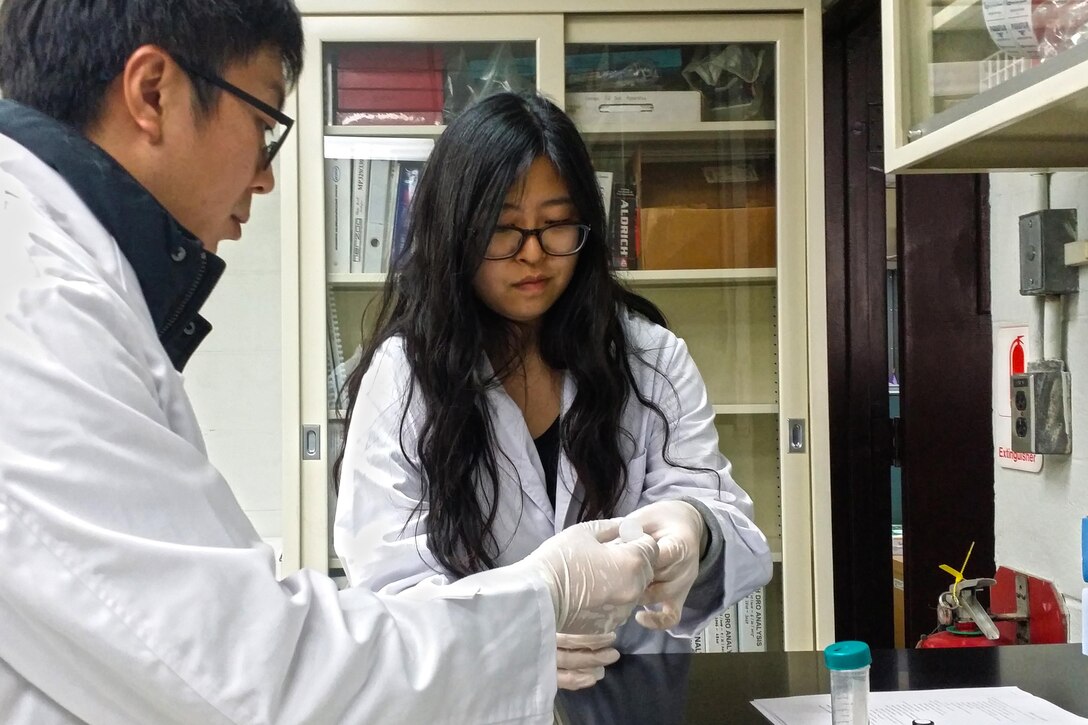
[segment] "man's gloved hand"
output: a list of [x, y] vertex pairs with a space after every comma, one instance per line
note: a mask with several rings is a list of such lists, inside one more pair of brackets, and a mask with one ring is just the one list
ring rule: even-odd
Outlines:
[[635, 616], [637, 622], [648, 629], [667, 629], [679, 623], [684, 602], [698, 574], [700, 558], [705, 543], [706, 525], [700, 512], [689, 503], [677, 500], [655, 502], [633, 512], [628, 517], [638, 520], [646, 534], [651, 535], [658, 542], [659, 554], [652, 581], [640, 603], [650, 608], [638, 611]]
[[611, 646], [616, 640], [616, 634], [612, 632], [607, 634], [588, 634], [584, 635], [557, 633], [557, 658], [558, 688], [569, 690], [577, 690], [591, 686], [604, 677], [604, 667], [617, 661], [620, 656], [619, 652]]
[[652, 578], [658, 554], [657, 545], [652, 536], [644, 535], [631, 542], [622, 542], [617, 539], [620, 518], [585, 522], [565, 529], [543, 543], [519, 563], [540, 573], [550, 589], [556, 613], [556, 631], [570, 634], [598, 634], [612, 632], [629, 617]]

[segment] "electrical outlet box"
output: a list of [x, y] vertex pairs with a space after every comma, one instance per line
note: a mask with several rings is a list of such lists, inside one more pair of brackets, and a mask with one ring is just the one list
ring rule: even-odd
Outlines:
[[1070, 374], [1063, 370], [1061, 361], [1046, 361], [1030, 366], [1042, 369], [1030, 369], [1026, 372], [1012, 375], [1010, 382], [1010, 400], [1012, 412], [1012, 450], [1016, 452], [1067, 455], [1071, 453], [1071, 409]]
[[1034, 212], [1019, 217], [1020, 261], [1020, 291], [1022, 295], [1055, 295], [1077, 292], [1079, 288], [1079, 269], [1065, 265], [1065, 245], [1077, 240], [1077, 218], [1075, 209], [1049, 209]]

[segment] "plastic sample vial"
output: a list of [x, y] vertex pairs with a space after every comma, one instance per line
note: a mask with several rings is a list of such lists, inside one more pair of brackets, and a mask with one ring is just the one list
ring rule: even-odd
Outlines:
[[871, 663], [871, 654], [867, 644], [859, 641], [841, 641], [824, 648], [824, 660], [830, 672], [832, 715], [832, 725], [868, 725], [869, 672]]
[[[1082, 577], [1085, 582], [1088, 582], [1088, 517], [1083, 517], [1082, 522]], [[1084, 616], [1083, 608], [1088, 608], [1088, 585], [1082, 591], [1082, 653], [1088, 657], [1088, 617]]]
[[639, 521], [633, 518], [625, 518], [620, 524], [618, 530], [619, 538], [624, 542], [631, 542], [640, 538], [644, 534], [643, 529]]

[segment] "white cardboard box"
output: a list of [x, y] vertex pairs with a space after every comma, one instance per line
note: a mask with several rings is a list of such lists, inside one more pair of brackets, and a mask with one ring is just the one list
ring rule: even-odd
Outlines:
[[679, 123], [696, 123], [702, 120], [703, 96], [697, 91], [623, 91], [619, 92], [569, 92], [566, 97], [566, 110], [575, 122], [581, 126], [598, 127], [603, 125], [656, 124], [664, 122]]

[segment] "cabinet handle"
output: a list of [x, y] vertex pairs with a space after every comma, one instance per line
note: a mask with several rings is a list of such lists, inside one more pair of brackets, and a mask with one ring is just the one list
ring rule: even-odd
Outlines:
[[301, 433], [301, 455], [303, 460], [321, 460], [321, 447], [320, 442], [321, 438], [320, 425], [303, 425]]
[[787, 419], [788, 440], [787, 453], [804, 453], [806, 449], [805, 419], [795, 418]]

